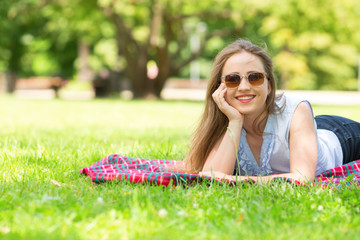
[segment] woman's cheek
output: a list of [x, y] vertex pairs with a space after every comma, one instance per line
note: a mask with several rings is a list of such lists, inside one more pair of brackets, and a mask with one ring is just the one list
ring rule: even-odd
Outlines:
[[233, 107], [234, 107], [234, 104], [233, 99], [228, 93], [227, 91], [224, 97], [227, 103]]

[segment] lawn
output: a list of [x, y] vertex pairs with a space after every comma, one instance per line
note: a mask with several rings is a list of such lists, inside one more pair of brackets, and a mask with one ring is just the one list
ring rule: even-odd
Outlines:
[[[131, 184], [124, 182], [93, 184], [89, 178], [79, 174], [79, 170], [112, 153], [118, 153], [135, 157], [183, 160], [189, 145], [189, 139], [202, 111], [203, 103], [184, 101], [125, 101], [116, 99], [87, 101], [39, 100], [22, 100], [0, 95], [0, 239], [343, 239], [357, 239], [360, 232], [360, 190], [354, 187], [345, 187], [333, 189], [323, 189], [319, 187], [299, 187], [286, 183], [278, 183], [268, 186], [242, 184], [235, 186], [228, 186], [220, 183], [202, 184], [190, 187], [167, 187]], [[339, 114], [360, 121], [360, 106], [314, 106], [315, 114]]]

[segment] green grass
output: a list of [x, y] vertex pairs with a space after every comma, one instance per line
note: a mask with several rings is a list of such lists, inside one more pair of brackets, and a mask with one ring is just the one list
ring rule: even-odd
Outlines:
[[[79, 102], [55, 100], [49, 101], [21, 100], [10, 97], [0, 96], [0, 239], [343, 239], [356, 239], [360, 231], [360, 190], [354, 187], [335, 189], [323, 189], [319, 187], [298, 187], [283, 183], [276, 183], [270, 186], [250, 185], [228, 186], [216, 182], [211, 185], [201, 184], [191, 187], [168, 187], [129, 184], [125, 182], [116, 183], [92, 184], [90, 179], [79, 174], [79, 170], [112, 153], [119, 153], [135, 157], [173, 159], [183, 159], [188, 148], [190, 136], [202, 111], [202, 102], [186, 102], [99, 100]], [[314, 106], [315, 114], [340, 114], [360, 121], [360, 107], [346, 107]], [[53, 184], [52, 179], [61, 185]]]

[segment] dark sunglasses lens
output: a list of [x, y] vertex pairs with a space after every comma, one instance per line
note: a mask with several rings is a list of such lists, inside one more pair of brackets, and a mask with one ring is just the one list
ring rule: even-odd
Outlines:
[[258, 86], [264, 83], [264, 78], [265, 78], [264, 74], [260, 73], [250, 73], [248, 76], [248, 80], [252, 86]]
[[235, 74], [230, 74], [225, 77], [225, 83], [226, 87], [230, 88], [234, 88], [238, 86], [239, 86], [240, 82], [240, 76], [239, 76]]

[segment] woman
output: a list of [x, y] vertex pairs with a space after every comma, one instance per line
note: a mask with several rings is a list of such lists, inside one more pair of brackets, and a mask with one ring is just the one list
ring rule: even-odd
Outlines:
[[285, 177], [303, 181], [312, 180], [318, 174], [326, 170], [360, 158], [360, 124], [348, 119], [332, 116], [321, 116], [314, 119], [311, 104], [305, 100], [292, 98], [282, 95], [276, 96], [275, 92], [276, 88], [271, 59], [264, 50], [248, 41], [240, 39], [225, 47], [216, 57], [207, 90], [205, 110], [199, 126], [195, 132], [190, 151], [185, 160], [186, 165], [189, 171], [229, 179], [240, 179], [232, 175], [241, 174], [240, 180], [251, 178], [258, 181], [266, 182], [274, 177]]

